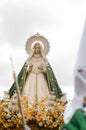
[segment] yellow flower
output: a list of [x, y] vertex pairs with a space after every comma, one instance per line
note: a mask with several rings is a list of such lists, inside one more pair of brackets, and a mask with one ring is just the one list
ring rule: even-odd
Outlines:
[[45, 101], [47, 101], [48, 97], [44, 96], [43, 99]]
[[6, 128], [10, 127], [10, 123], [6, 123], [5, 126]]
[[50, 116], [49, 116], [46, 118], [50, 121], [52, 121], [53, 118]]
[[[26, 123], [27, 123], [31, 120], [32, 122], [33, 120], [41, 126], [43, 125], [44, 127], [52, 129], [55, 127], [61, 128], [61, 127], [63, 124], [63, 116], [62, 112], [63, 113], [65, 108], [65, 104], [60, 102], [59, 99], [55, 100], [55, 105], [54, 103], [55, 109], [49, 111], [48, 109], [47, 111], [47, 106], [46, 104], [48, 100], [48, 97], [45, 96], [38, 104], [34, 102], [34, 103], [28, 105], [28, 101], [27, 97], [23, 96], [21, 96], [22, 103], [25, 116]], [[18, 112], [13, 111], [15, 110], [10, 111], [8, 107], [9, 103], [11, 103], [11, 101], [10, 99], [8, 103], [7, 101], [5, 102], [1, 102], [0, 100], [0, 114], [1, 112], [0, 119], [0, 124], [1, 124], [5, 127], [10, 128], [14, 126], [16, 123], [16, 128], [21, 126], [19, 125], [22, 125], [22, 120], [19, 109]], [[6, 109], [9, 110], [11, 117], [10, 121], [7, 120], [6, 122], [4, 117], [7, 117], [7, 112], [3, 111]], [[56, 120], [53, 120], [54, 119]]]
[[42, 103], [38, 105], [40, 106], [39, 107], [42, 109], [46, 108], [44, 107], [46, 106]]
[[58, 123], [57, 125], [57, 122], [53, 122], [52, 125], [53, 127], [57, 127]]
[[22, 119], [20, 118], [18, 118], [16, 119], [17, 125], [22, 123]]
[[1, 117], [0, 118], [0, 124], [4, 122], [3, 121]]
[[58, 113], [57, 110], [53, 111], [52, 114], [53, 116], [57, 116]]
[[42, 115], [40, 112], [36, 117], [37, 117], [37, 122], [39, 120]]

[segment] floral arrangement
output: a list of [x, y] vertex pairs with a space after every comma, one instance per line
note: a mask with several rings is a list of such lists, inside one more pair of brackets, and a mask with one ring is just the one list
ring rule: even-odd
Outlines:
[[[63, 121], [63, 115], [65, 107], [65, 102], [63, 102], [60, 100], [55, 98], [55, 101], [53, 98], [53, 100], [48, 97], [44, 97], [39, 103], [36, 103], [28, 104], [28, 100], [27, 97], [21, 96], [22, 105], [25, 117], [26, 123], [33, 122], [34, 122], [39, 125], [38, 126], [42, 127], [51, 128], [51, 129], [54, 128], [58, 128], [58, 130], [60, 130], [64, 122]], [[16, 92], [10, 100], [9, 96], [8, 98], [4, 98], [4, 100], [1, 100], [0, 103], [0, 125], [4, 127], [2, 128], [18, 128], [22, 127], [22, 119], [19, 107], [18, 104], [17, 95]]]

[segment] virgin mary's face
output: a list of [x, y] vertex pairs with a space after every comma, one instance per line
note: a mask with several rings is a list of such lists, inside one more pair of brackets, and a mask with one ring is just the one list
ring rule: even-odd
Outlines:
[[41, 50], [40, 52], [41, 48], [39, 44], [36, 44], [34, 47], [34, 51], [35, 49], [34, 53], [36, 54], [40, 54]]

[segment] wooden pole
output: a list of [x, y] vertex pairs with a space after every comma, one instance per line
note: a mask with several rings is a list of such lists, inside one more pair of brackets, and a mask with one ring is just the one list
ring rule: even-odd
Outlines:
[[31, 130], [31, 128], [29, 128], [26, 124], [25, 120], [24, 113], [22, 106], [20, 94], [19, 86], [16, 74], [14, 68], [14, 66], [12, 56], [10, 58], [13, 71], [13, 75], [14, 81], [16, 85], [16, 90], [17, 92], [19, 105], [22, 118], [22, 119], [24, 130]]

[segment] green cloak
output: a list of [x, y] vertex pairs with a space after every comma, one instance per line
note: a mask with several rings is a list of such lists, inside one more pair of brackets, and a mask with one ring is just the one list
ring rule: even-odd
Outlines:
[[65, 124], [64, 125], [61, 130], [86, 130], [86, 116], [84, 115], [84, 111], [82, 109], [78, 109], [78, 111], [77, 109], [69, 123]]
[[[50, 91], [54, 91], [57, 98], [60, 98], [62, 96], [62, 92], [58, 84], [54, 74], [50, 65], [49, 63], [46, 67], [47, 73], [45, 75], [47, 79], [48, 83], [48, 86]], [[25, 63], [22, 68], [19, 74], [18, 73], [18, 78], [17, 76], [20, 91], [21, 96], [23, 91], [23, 90], [26, 80], [28, 72], [27, 71], [27, 67], [26, 63]], [[10, 97], [14, 94], [16, 88], [15, 83], [16, 82], [14, 82], [9, 91]]]

